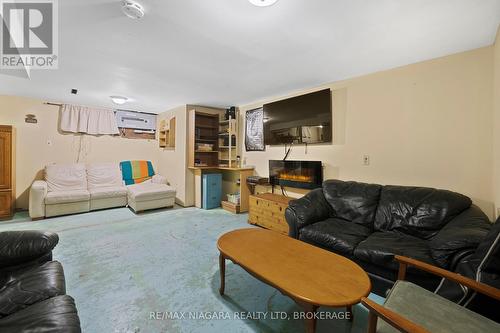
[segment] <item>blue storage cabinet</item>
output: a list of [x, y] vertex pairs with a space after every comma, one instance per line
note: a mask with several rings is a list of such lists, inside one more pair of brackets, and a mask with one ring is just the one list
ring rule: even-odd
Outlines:
[[212, 173], [210, 174], [203, 174], [202, 181], [202, 209], [211, 209], [221, 207], [222, 178], [222, 174], [218, 173]]

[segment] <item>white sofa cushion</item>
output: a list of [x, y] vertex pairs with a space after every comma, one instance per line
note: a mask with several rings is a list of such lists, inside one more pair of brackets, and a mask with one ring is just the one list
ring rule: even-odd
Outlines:
[[141, 183], [127, 186], [128, 192], [128, 196], [129, 200], [133, 200], [138, 202], [143, 201], [153, 200], [165, 198], [172, 198], [176, 196], [176, 191], [173, 187], [163, 184], [148, 183], [146, 184]]
[[93, 163], [87, 165], [87, 170], [88, 188], [91, 189], [100, 188], [119, 187], [123, 186], [122, 174], [118, 163]]
[[83, 164], [54, 164], [45, 166], [45, 178], [47, 182], [48, 192], [59, 191], [68, 191], [87, 190], [87, 181], [85, 165]]
[[124, 186], [117, 186], [113, 187], [102, 187], [89, 189], [91, 199], [103, 199], [107, 198], [126, 197], [127, 195], [127, 188]]
[[72, 203], [84, 201], [90, 201], [90, 193], [86, 190], [73, 190], [71, 191], [56, 191], [48, 192], [45, 198], [45, 204], [49, 205], [67, 203]]

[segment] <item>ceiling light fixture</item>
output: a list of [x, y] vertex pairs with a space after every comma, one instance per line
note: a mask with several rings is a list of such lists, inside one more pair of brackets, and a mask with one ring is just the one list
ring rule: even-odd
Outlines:
[[114, 104], [121, 105], [125, 104], [128, 100], [128, 98], [127, 97], [119, 96], [110, 96], [111, 99]]
[[270, 6], [276, 3], [279, 0], [249, 0], [249, 2], [256, 6], [263, 7]]
[[142, 6], [143, 5], [141, 5], [135, 1], [131, 0], [123, 0], [122, 3], [122, 10], [124, 14], [128, 17], [132, 19], [139, 19], [143, 17], [144, 15], [144, 10]]

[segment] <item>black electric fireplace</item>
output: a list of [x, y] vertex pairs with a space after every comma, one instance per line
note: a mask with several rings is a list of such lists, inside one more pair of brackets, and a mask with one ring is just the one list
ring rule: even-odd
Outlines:
[[285, 186], [297, 188], [312, 189], [321, 187], [323, 180], [323, 173], [321, 161], [307, 161], [269, 160], [269, 181], [271, 185]]

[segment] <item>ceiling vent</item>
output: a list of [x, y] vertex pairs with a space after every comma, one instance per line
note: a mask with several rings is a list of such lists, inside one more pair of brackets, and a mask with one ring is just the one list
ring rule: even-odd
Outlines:
[[124, 14], [130, 18], [135, 19], [139, 19], [143, 17], [144, 15], [144, 10], [142, 6], [138, 3], [134, 1], [130, 0], [123, 0], [122, 3], [122, 10]]

